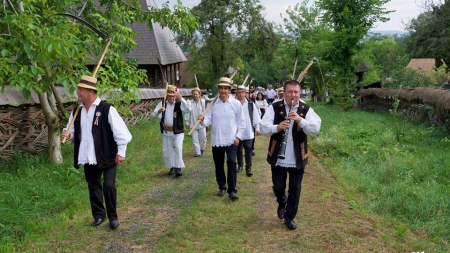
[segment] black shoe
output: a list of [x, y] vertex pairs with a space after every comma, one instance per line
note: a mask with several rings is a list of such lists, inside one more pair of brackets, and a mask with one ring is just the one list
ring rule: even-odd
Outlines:
[[254, 155], [256, 154], [254, 150], [252, 150], [252, 156], [256, 156]]
[[98, 218], [96, 219], [89, 225], [94, 226], [98, 226], [103, 223], [103, 218]]
[[251, 177], [253, 174], [251, 170], [252, 169], [246, 169], [246, 175], [249, 177]]
[[169, 175], [173, 175], [175, 172], [175, 168], [170, 168], [170, 170], [168, 174]]
[[284, 218], [285, 210], [286, 212], [285, 208], [285, 204], [279, 204], [277, 211], [277, 212], [279, 219], [283, 219]]
[[200, 154], [195, 154], [194, 157], [200, 157], [202, 155]]
[[205, 153], [204, 152], [204, 150], [201, 150], [201, 154]]
[[285, 225], [286, 225], [288, 229], [295, 230], [297, 226], [296, 227], [296, 223], [292, 220], [285, 220]]
[[236, 193], [237, 192], [232, 192], [229, 194], [229, 198], [232, 200], [236, 200], [239, 199], [239, 198]]
[[112, 219], [114, 220], [110, 220], [110, 228], [112, 229], [116, 229], [120, 225], [117, 219]]
[[177, 168], [176, 167], [175, 172], [176, 177], [182, 176], [181, 168]]
[[217, 196], [220, 196], [221, 197], [225, 195], [226, 191], [225, 189], [220, 189], [218, 193], [217, 192]]
[[239, 165], [237, 169], [237, 172], [241, 172], [243, 170], [243, 166], [241, 165]]

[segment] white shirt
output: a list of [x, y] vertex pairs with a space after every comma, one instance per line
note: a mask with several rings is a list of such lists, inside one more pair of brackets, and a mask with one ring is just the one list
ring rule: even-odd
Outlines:
[[260, 130], [260, 128], [259, 124], [261, 120], [260, 115], [257, 108], [255, 103], [253, 103], [253, 116], [252, 114], [253, 120], [253, 125], [252, 127], [251, 122], [248, 107], [248, 102], [246, 98], [244, 104], [241, 103], [243, 108], [243, 112], [245, 117], [245, 130], [243, 133], [241, 141], [242, 140], [249, 140], [254, 138], [253, 126], [254, 128], [255, 126], [255, 130]]
[[209, 111], [206, 114], [202, 123], [206, 126], [211, 125], [211, 145], [214, 147], [224, 147], [232, 145], [236, 137], [242, 140], [242, 135], [245, 128], [245, 120], [243, 110], [241, 103], [237, 100], [229, 96], [229, 98], [224, 102], [218, 98], [216, 100]]
[[[176, 101], [172, 104], [170, 104], [167, 100], [166, 103], [164, 122], [163, 122], [165, 126], [173, 126], [174, 110]], [[162, 117], [162, 113], [158, 113], [159, 109], [162, 108], [162, 101], [160, 101], [151, 115], [153, 117], [158, 117], [160, 120]], [[187, 101], [183, 98], [182, 97], [181, 102], [180, 109], [184, 112], [189, 112], [189, 107]], [[173, 135], [173, 131], [164, 131], [163, 135], [167, 135], [169, 136]]]
[[263, 109], [264, 109], [264, 110], [268, 108], [269, 105], [268, 104], [266, 100], [264, 99], [262, 100], [255, 100], [255, 102], [258, 107], [258, 108]]
[[[94, 119], [96, 107], [101, 103], [101, 99], [97, 97], [87, 112], [83, 104], [81, 104], [80, 113], [81, 138], [78, 157], [78, 164], [97, 164], [94, 141], [92, 134], [92, 126]], [[127, 144], [131, 141], [132, 137], [125, 123], [115, 108], [112, 105], [109, 110], [108, 119], [109, 124], [113, 133], [113, 137], [117, 144], [118, 152], [117, 152], [120, 156], [125, 157]], [[70, 139], [74, 139], [74, 126], [72, 126]], [[74, 114], [71, 114], [69, 120], [71, 122]], [[65, 129], [69, 127], [68, 123]]]
[[[189, 100], [188, 103], [189, 108], [190, 112], [185, 114], [186, 125], [188, 125], [191, 127], [193, 127], [197, 122], [199, 115], [203, 114], [202, 113], [205, 109], [205, 100], [203, 99], [199, 99], [198, 103], [193, 100]], [[205, 127], [200, 124], [198, 124], [196, 128], [197, 129], [201, 129]]]
[[[320, 130], [321, 124], [321, 119], [314, 111], [311, 106], [306, 114], [302, 119], [298, 125], [299, 129], [296, 131], [302, 130], [308, 136], [314, 136], [318, 134]], [[292, 168], [296, 167], [295, 155], [293, 143], [293, 139], [292, 134], [294, 121], [292, 119], [290, 122], [289, 135], [286, 147], [285, 155], [285, 159], [277, 159], [277, 166]], [[273, 125], [274, 115], [273, 105], [271, 105], [266, 111], [260, 124], [261, 126], [261, 132], [266, 136], [270, 136], [275, 133], [277, 133], [277, 125]], [[286, 116], [289, 112], [289, 107], [284, 100], [286, 111]], [[292, 111], [297, 111], [299, 104], [293, 106]]]
[[274, 89], [268, 89], [266, 90], [267, 98], [270, 99], [274, 99], [276, 97], [277, 93]]

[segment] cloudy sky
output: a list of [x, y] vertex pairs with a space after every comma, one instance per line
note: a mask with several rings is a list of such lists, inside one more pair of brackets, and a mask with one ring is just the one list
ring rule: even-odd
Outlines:
[[[394, 13], [389, 14], [390, 21], [385, 23], [377, 23], [376, 27], [372, 30], [401, 30], [399, 31], [405, 30], [402, 22], [407, 22], [411, 19], [417, 17], [424, 10], [420, 7], [425, 0], [392, 0], [384, 6], [388, 10], [395, 10]], [[260, 0], [261, 4], [266, 7], [266, 19], [277, 23], [282, 24], [282, 19], [279, 14], [286, 16], [285, 11], [290, 6], [294, 6], [302, 1], [298, 0]], [[201, 0], [182, 0], [184, 6], [191, 7], [198, 5]], [[158, 6], [160, 6], [168, 0], [155, 0]], [[177, 0], [170, 0], [169, 6], [172, 6]]]

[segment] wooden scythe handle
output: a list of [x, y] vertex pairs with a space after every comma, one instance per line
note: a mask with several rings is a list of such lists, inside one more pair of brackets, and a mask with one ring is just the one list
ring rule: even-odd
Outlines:
[[[107, 43], [104, 49], [97, 62], [97, 64], [92, 75], [92, 77], [95, 77], [102, 62], [107, 51], [109, 47], [111, 42], [111, 38], [108, 38]], [[81, 106], [78, 105], [76, 110], [73, 116], [72, 120], [69, 125], [69, 130], [71, 129], [78, 114], [81, 107]], [[67, 138], [63, 138], [62, 141], [63, 145], [65, 143]]]
[[[68, 130], [70, 130], [71, 129], [78, 114], [80, 110], [81, 106], [77, 106], [77, 108], [73, 116], [72, 120], [69, 125]], [[67, 139], [65, 136], [62, 140], [63, 145], [66, 141]]]
[[300, 73], [297, 79], [298, 82], [300, 83], [306, 74], [308, 70], [312, 65], [314, 63], [313, 59], [312, 61], [310, 61], [306, 68]]
[[[208, 106], [202, 113], [201, 115], [203, 116], [207, 115], [206, 114], [210, 109], [217, 99], [219, 95], [218, 93], [216, 96]], [[188, 134], [190, 137], [191, 135], [194, 130], [198, 125], [200, 122], [200, 120], [197, 120], [197, 121], [191, 129]]]

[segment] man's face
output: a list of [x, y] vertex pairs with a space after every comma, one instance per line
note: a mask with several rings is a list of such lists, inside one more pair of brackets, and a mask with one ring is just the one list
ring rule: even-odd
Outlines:
[[198, 101], [200, 97], [200, 93], [198, 91], [194, 91], [192, 94], [194, 101]]
[[82, 103], [89, 102], [92, 94], [95, 94], [93, 90], [92, 89], [88, 89], [79, 87], [77, 89], [78, 102], [79, 100]]
[[244, 91], [239, 91], [235, 94], [237, 94], [237, 98], [238, 100], [242, 101], [246, 98], [245, 94], [247, 93]]
[[167, 96], [167, 99], [170, 104], [173, 104], [175, 102], [176, 98], [175, 96]]
[[294, 100], [294, 104], [297, 104], [299, 100], [300, 96], [300, 86], [298, 85], [292, 85], [290, 84], [285, 86], [284, 95], [286, 103], [290, 106], [291, 101]]
[[219, 86], [218, 89], [220, 98], [225, 99], [226, 97], [227, 99], [230, 92], [231, 92], [231, 88], [226, 86]]

